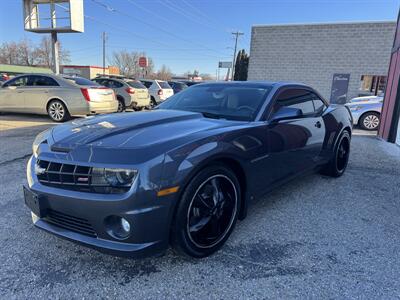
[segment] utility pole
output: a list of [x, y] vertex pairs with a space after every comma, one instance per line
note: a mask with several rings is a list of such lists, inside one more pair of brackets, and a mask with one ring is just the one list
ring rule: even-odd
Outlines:
[[236, 56], [237, 46], [239, 36], [244, 35], [244, 33], [242, 32], [237, 31], [232, 33], [235, 37], [235, 43], [233, 56], [232, 67], [231, 79], [233, 82], [234, 77], [235, 65]]
[[[56, 31], [51, 31], [51, 38], [52, 52], [53, 66], [53, 70], [57, 75], [60, 73], [59, 60], [59, 44]], [[55, 4], [53, 3], [52, 2], [50, 7], [51, 13], [51, 25], [52, 29], [56, 29], [56, 17]]]
[[105, 64], [106, 48], [105, 46], [106, 42], [107, 36], [106, 32], [104, 32], [102, 33], [103, 49], [103, 75], [105, 75]]

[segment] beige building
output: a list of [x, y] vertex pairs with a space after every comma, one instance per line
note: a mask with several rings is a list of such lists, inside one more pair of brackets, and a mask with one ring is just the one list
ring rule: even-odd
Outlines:
[[109, 75], [114, 74], [112, 75], [117, 75], [119, 74], [119, 70], [117, 67], [113, 66], [107, 66], [109, 67], [103, 69], [102, 67], [96, 66], [91, 66], [69, 65], [64, 65], [62, 66], [61, 67], [61, 73], [64, 74], [80, 76], [88, 79], [92, 79], [98, 75], [103, 75], [101, 74]]

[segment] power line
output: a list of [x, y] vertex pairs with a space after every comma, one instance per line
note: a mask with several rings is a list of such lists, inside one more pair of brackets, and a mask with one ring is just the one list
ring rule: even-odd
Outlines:
[[[164, 46], [164, 50], [172, 51], [176, 50], [195, 51], [205, 51], [197, 48], [195, 49], [188, 49], [190, 48], [182, 49], [175, 49], [168, 44], [143, 36], [131, 31], [121, 27], [113, 25], [86, 14], [83, 16], [87, 19], [101, 24], [107, 26], [108, 29], [113, 28], [119, 31], [115, 32], [116, 36], [122, 32], [126, 32], [124, 35], [134, 36], [150, 42]], [[214, 56], [203, 53], [196, 53], [197, 56], [204, 56], [211, 57], [216, 59], [220, 59], [227, 56], [226, 54], [219, 56]], [[95, 48], [99, 48], [102, 46], [98, 45], [98, 46], [89, 47], [82, 49], [75, 50], [76, 52], [85, 50], [86, 49]], [[69, 9], [61, 4], [54, 4], [59, 7], [60, 7], [66, 11], [69, 11]], [[153, 48], [151, 49], [144, 49], [141, 51], [146, 52], [146, 50], [162, 50], [162, 48]], [[84, 57], [86, 60], [86, 57], [89, 58], [89, 55]], [[108, 48], [112, 45], [108, 44]], [[200, 60], [200, 58], [196, 58], [196, 60]], [[180, 58], [175, 59], [180, 61]], [[70, 52], [75, 52], [74, 50]]]
[[214, 27], [207, 23], [203, 22], [204, 21], [196, 18], [198, 17], [190, 13], [186, 10], [186, 11], [181, 9], [181, 8], [174, 3], [167, 0], [159, 0], [158, 4], [159, 3], [169, 9], [183, 16], [192, 22], [195, 22], [203, 26], [206, 26], [210, 28], [215, 30], [215, 27]]
[[164, 21], [172, 24], [170, 20], [152, 11], [141, 5], [140, 5], [136, 2], [131, 0], [127, 0], [128, 2], [142, 10], [146, 12], [163, 20]]
[[[209, 22], [214, 23], [214, 25], [218, 25], [215, 27], [224, 27], [226, 26], [222, 26], [213, 20], [207, 15], [200, 10], [200, 9], [193, 5], [188, 1], [184, 0], [180, 0], [184, 3], [190, 8], [194, 9], [201, 17], [209, 20]], [[226, 33], [230, 31], [227, 29], [221, 29], [222, 32]]]
[[162, 28], [150, 23], [144, 21], [136, 17], [126, 13], [118, 10], [98, 0], [92, 0], [92, 2], [104, 8], [109, 12], [118, 13], [126, 17], [131, 18], [149, 27], [151, 27], [159, 31], [161, 31], [177, 39], [179, 39], [188, 43], [190, 43], [203, 48], [207, 50], [215, 52], [220, 53], [220, 51], [210, 48], [207, 47], [200, 43], [194, 42], [185, 38], [179, 36]]

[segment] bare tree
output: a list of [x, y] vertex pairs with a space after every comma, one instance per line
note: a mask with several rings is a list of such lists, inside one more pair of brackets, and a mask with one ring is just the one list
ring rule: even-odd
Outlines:
[[[50, 67], [52, 67], [52, 60], [51, 41], [49, 37], [43, 37], [39, 45], [35, 46], [30, 40], [24, 39], [18, 42], [9, 42], [3, 43], [0, 47], [0, 63], [7, 64], [25, 65], [29, 66], [40, 65]], [[60, 63], [69, 63], [69, 52], [65, 50], [60, 46], [60, 52], [59, 50], [60, 59]]]
[[[51, 38], [48, 36], [44, 37], [43, 37], [38, 47], [35, 48], [34, 52], [37, 60], [37, 64], [40, 65], [46, 66], [50, 68], [53, 67], [52, 48], [51, 42]], [[60, 64], [65, 64], [70, 62], [70, 56], [69, 51], [65, 50], [62, 46], [60, 42], [59, 43], [59, 60]]]
[[18, 52], [17, 54], [18, 47], [17, 43], [13, 42], [8, 42], [10, 43], [3, 43], [0, 48], [0, 63], [5, 64], [18, 64]]
[[152, 59], [148, 57], [148, 67], [142, 69], [139, 65], [139, 58], [147, 55], [142, 52], [129, 52], [125, 50], [121, 50], [123, 51], [114, 52], [109, 60], [110, 64], [118, 67], [122, 75], [138, 78], [145, 77], [151, 77], [154, 71], [154, 64]]
[[156, 74], [156, 78], [162, 80], [170, 80], [172, 76], [172, 72], [171, 71], [167, 66], [163, 65], [162, 66], [158, 72]]
[[198, 75], [203, 79], [201, 80], [215, 80], [215, 78], [211, 75], [207, 73], [202, 73]]

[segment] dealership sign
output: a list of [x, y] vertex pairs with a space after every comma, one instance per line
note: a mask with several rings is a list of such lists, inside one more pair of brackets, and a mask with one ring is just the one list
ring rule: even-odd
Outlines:
[[140, 67], [144, 68], [148, 67], [148, 58], [146, 57], [140, 57], [138, 62]]
[[350, 78], [350, 74], [334, 74], [332, 83], [330, 103], [335, 104], [344, 104], [347, 102], [347, 98], [348, 88]]
[[221, 68], [231, 68], [232, 66], [232, 62], [226, 61], [224, 62], [219, 62], [219, 63], [218, 67]]

